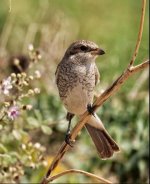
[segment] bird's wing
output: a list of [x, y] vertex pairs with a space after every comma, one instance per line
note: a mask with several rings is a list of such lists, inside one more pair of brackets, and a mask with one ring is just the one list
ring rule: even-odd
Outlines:
[[56, 85], [58, 83], [58, 79], [59, 77], [58, 76], [60, 64], [58, 64], [58, 65], [55, 72], [55, 79]]
[[100, 81], [100, 74], [98, 69], [96, 65], [95, 66], [95, 85], [97, 85]]

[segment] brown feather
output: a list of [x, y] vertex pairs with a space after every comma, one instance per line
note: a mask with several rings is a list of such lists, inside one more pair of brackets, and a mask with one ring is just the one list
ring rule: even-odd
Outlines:
[[104, 158], [102, 159], [108, 158], [112, 156], [114, 152], [119, 151], [119, 147], [118, 146], [105, 129], [99, 129], [92, 126], [88, 124], [85, 124], [85, 126], [89, 133], [94, 143], [101, 158]]

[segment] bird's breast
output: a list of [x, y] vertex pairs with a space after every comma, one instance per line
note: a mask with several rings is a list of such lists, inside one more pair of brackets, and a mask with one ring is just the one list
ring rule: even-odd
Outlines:
[[63, 83], [66, 93], [61, 97], [61, 94], [60, 96], [64, 104], [64, 105], [69, 112], [75, 114], [80, 115], [84, 113], [87, 109], [87, 105], [92, 103], [93, 101], [93, 92], [95, 85], [95, 77], [94, 68], [92, 67], [87, 68], [85, 67], [77, 66], [79, 67], [75, 67], [71, 74], [70, 74], [63, 78], [66, 80]]
[[69, 90], [66, 96], [67, 97], [63, 99], [63, 101], [64, 105], [68, 111], [74, 114], [79, 115], [83, 114], [87, 109], [87, 105], [92, 103], [93, 99], [93, 93], [92, 91], [88, 91], [82, 84], [83, 83], [78, 82], [78, 84], [71, 90]]

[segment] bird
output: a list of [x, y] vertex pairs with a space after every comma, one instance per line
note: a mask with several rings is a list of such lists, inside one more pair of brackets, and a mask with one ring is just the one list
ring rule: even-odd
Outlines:
[[81, 118], [83, 114], [87, 111], [92, 115], [89, 121], [85, 125], [85, 126], [95, 145], [98, 153], [101, 159], [106, 159], [112, 157], [114, 153], [119, 151], [119, 147], [113, 139], [105, 128], [101, 120], [93, 110], [93, 106], [94, 90], [95, 87], [98, 83], [100, 78], [100, 74], [97, 66], [95, 61], [98, 56], [105, 54], [105, 51], [101, 48], [95, 43], [91, 41], [85, 40], [79, 40], [74, 42], [69, 46], [64, 55], [62, 59], [58, 65], [56, 69], [55, 75], [55, 79], [59, 94], [61, 100], [67, 111], [66, 119], [69, 121], [65, 139], [66, 143], [72, 146], [72, 143], [70, 139], [70, 133], [71, 121], [74, 116], [75, 115]]

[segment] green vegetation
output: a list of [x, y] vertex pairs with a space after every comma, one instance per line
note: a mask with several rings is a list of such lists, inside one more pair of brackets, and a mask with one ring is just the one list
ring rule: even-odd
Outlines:
[[[96, 89], [97, 93], [103, 90], [117, 78], [123, 71], [130, 60], [135, 47], [139, 26], [142, 2], [139, 0], [135, 1], [91, 0], [31, 0], [21, 1], [19, 0], [11, 1], [11, 11], [9, 14], [9, 0], [0, 0], [0, 81], [2, 81], [15, 72], [12, 56], [16, 58], [21, 55], [25, 56], [29, 62], [31, 67], [23, 67], [23, 71], [29, 79], [29, 85], [27, 86], [21, 82], [22, 90], [17, 93], [10, 88], [11, 92], [8, 96], [6, 91], [0, 90], [0, 182], [18, 182], [22, 183], [39, 182], [46, 171], [47, 167], [50, 163], [64, 139], [67, 126], [65, 118], [66, 112], [60, 101], [54, 81], [56, 67], [63, 55], [65, 50], [72, 41], [79, 39], [85, 39], [94, 41], [106, 51], [107, 54], [97, 59], [97, 64], [101, 74], [101, 82]], [[148, 166], [149, 152], [148, 145], [149, 141], [148, 134], [148, 72], [145, 70], [130, 78], [116, 95], [109, 99], [98, 112], [105, 125], [112, 136], [120, 146], [121, 151], [111, 159], [107, 160], [101, 160], [98, 156], [90, 138], [84, 129], [78, 137], [75, 146], [65, 156], [62, 163], [58, 167], [55, 172], [56, 173], [72, 168], [80, 169], [94, 173], [115, 182], [124, 183], [148, 183]], [[147, 4], [144, 28], [142, 40], [136, 62], [139, 63], [148, 58], [148, 2]], [[80, 183], [93, 182], [97, 182], [83, 176], [71, 174], [60, 178], [54, 182]], [[12, 98], [17, 103], [20, 109], [25, 106], [32, 105], [32, 110], [25, 109], [18, 113], [18, 109], [16, 109], [16, 104], [8, 104], [3, 102], [10, 102]], [[29, 94], [19, 102], [17, 97], [23, 94]], [[12, 116], [8, 112], [12, 111], [12, 105], [13, 109], [16, 113], [16, 117]], [[37, 69], [40, 73], [41, 77], [37, 79], [34, 74], [38, 75]], [[29, 89], [33, 89], [36, 95], [30, 94]], [[36, 88], [40, 88], [40, 94], [36, 94]], [[31, 44], [28, 51], [29, 43], [34, 45], [33, 51]], [[4, 112], [6, 112], [5, 119], [2, 118]], [[15, 59], [15, 67], [18, 67], [17, 63]], [[15, 84], [15, 91], [19, 89]], [[35, 77], [32, 81], [31, 76]], [[76, 119], [73, 120], [75, 125]]]

